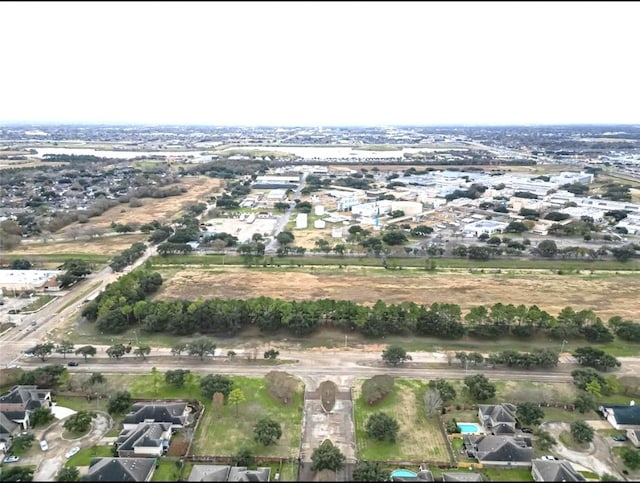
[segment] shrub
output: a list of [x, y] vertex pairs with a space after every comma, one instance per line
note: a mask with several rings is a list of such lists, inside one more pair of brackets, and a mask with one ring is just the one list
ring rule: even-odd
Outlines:
[[394, 384], [394, 378], [389, 375], [376, 375], [365, 381], [362, 386], [362, 396], [369, 407], [377, 404], [383, 400], [392, 392]]

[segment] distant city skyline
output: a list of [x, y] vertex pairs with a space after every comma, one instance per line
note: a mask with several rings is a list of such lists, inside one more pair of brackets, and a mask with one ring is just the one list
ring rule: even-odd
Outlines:
[[73, 2], [1, 2], [0, 15], [4, 20], [0, 35], [3, 52], [3, 74], [0, 78], [0, 123], [249, 126], [461, 126], [640, 124], [640, 91], [635, 70], [637, 53], [636, 24], [640, 14], [639, 2]]

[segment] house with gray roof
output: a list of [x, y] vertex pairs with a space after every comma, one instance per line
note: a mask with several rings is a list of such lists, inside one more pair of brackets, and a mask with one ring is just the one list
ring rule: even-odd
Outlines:
[[131, 410], [125, 417], [123, 421], [123, 429], [135, 429], [141, 423], [166, 422], [171, 424], [172, 429], [177, 429], [187, 426], [190, 422], [188, 417], [192, 409], [187, 402], [153, 402], [149, 403], [137, 403], [133, 405]]
[[586, 481], [584, 476], [577, 472], [568, 460], [549, 460], [535, 459], [531, 461], [532, 465], [531, 473], [534, 480], [540, 482], [545, 482], [552, 481], [559, 482]]
[[479, 462], [486, 466], [529, 467], [534, 456], [534, 451], [531, 443], [531, 439], [526, 437], [519, 437], [491, 435], [465, 435], [463, 439], [466, 451], [472, 453]]
[[152, 477], [156, 467], [156, 458], [122, 458], [102, 457], [92, 459], [89, 466], [88, 473], [82, 477], [81, 481], [86, 481], [97, 482], [101, 481], [108, 482], [136, 482], [149, 481]]
[[640, 447], [640, 430], [627, 429], [626, 431], [626, 435], [628, 439], [636, 448]]
[[245, 467], [241, 467], [226, 465], [200, 465], [196, 464], [193, 467], [187, 481], [192, 482], [219, 482], [252, 481], [260, 482], [263, 481], [269, 481], [271, 469], [270, 467], [259, 467], [255, 470], [250, 470]]
[[496, 405], [478, 405], [478, 417], [486, 432], [498, 435], [512, 435], [516, 433], [516, 412], [517, 408], [514, 404], [505, 403]]
[[481, 473], [469, 472], [442, 472], [442, 482], [480, 482], [485, 481]]
[[7, 452], [11, 445], [11, 437], [19, 433], [21, 429], [20, 425], [9, 418], [4, 413], [0, 412], [0, 452], [5, 453]]
[[116, 441], [117, 450], [120, 457], [159, 457], [167, 451], [172, 432], [171, 423], [141, 423], [134, 429], [123, 429]]
[[8, 393], [0, 396], [0, 411], [6, 419], [18, 424], [24, 430], [29, 429], [29, 414], [39, 407], [50, 407], [51, 403], [51, 394], [49, 390], [43, 389], [39, 389], [34, 385], [16, 385], [11, 388]]
[[612, 405], [600, 406], [599, 410], [611, 425], [616, 429], [629, 429], [640, 430], [640, 406], [635, 406], [633, 403], [629, 405]]

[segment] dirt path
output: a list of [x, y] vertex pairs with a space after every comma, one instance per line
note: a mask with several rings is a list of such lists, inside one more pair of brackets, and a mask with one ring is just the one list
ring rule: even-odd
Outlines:
[[601, 436], [596, 433], [593, 440], [590, 444], [588, 450], [584, 452], [571, 450], [563, 445], [560, 441], [559, 436], [562, 431], [570, 431], [570, 424], [561, 422], [550, 422], [542, 424], [540, 428], [547, 431], [556, 439], [557, 443], [553, 446], [553, 450], [560, 456], [570, 461], [570, 462], [579, 464], [600, 475], [608, 474], [625, 481], [626, 479], [618, 470], [617, 466], [612, 457], [611, 447], [607, 443]]

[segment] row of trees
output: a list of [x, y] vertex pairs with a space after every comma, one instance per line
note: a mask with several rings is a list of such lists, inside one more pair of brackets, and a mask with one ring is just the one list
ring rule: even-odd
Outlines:
[[[330, 327], [350, 332], [356, 331], [370, 337], [413, 334], [453, 339], [458, 339], [467, 334], [475, 337], [494, 338], [510, 335], [526, 338], [542, 332], [558, 340], [583, 337], [590, 342], [606, 343], [613, 340], [614, 334], [591, 309], [577, 311], [567, 306], [555, 317], [535, 305], [529, 306], [497, 303], [490, 307], [482, 306], [473, 307], [463, 318], [460, 306], [455, 304], [434, 303], [429, 306], [406, 302], [395, 305], [379, 301], [370, 307], [351, 302], [327, 299], [300, 302], [261, 297], [246, 300], [226, 299], [147, 301], [146, 296], [156, 291], [163, 281], [158, 272], [134, 271], [108, 286], [106, 290], [84, 308], [82, 313], [88, 320], [96, 322], [98, 330], [108, 333], [120, 333], [135, 325], [150, 333], [163, 332], [179, 335], [198, 333], [231, 336], [254, 324], [264, 333], [274, 333], [285, 330], [297, 336], [308, 335], [323, 327]], [[635, 338], [640, 336], [640, 326], [613, 316], [608, 324], [622, 337]]]

